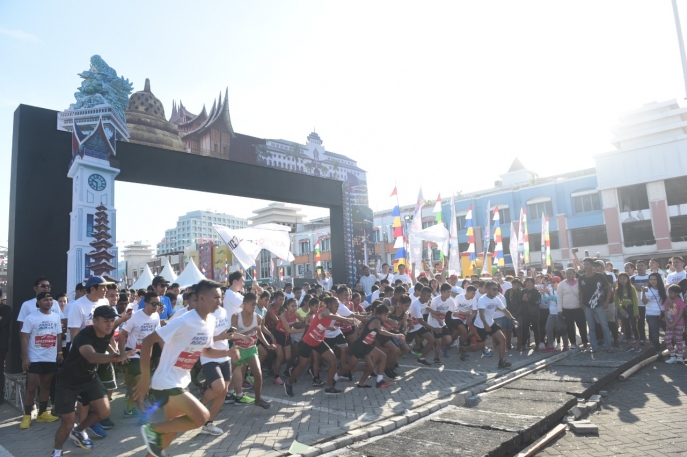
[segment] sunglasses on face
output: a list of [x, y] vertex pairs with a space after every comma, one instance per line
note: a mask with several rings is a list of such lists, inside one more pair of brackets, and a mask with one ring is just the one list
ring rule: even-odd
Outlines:
[[51, 288], [51, 284], [40, 284], [39, 287], [44, 288]]
[[500, 289], [496, 288], [490, 288], [490, 290], [494, 291], [498, 291]]
[[164, 305], [163, 303], [159, 302], [150, 302], [149, 304], [156, 307], [163, 307]]

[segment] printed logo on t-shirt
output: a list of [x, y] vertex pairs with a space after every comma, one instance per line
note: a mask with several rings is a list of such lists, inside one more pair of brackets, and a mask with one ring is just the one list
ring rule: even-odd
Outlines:
[[173, 366], [186, 370], [192, 369], [195, 364], [198, 360], [200, 356], [201, 352], [199, 351], [192, 352], [186, 351], [182, 351], [179, 355], [176, 362]]
[[34, 341], [34, 347], [39, 348], [47, 349], [55, 347], [57, 344], [57, 335], [47, 334], [45, 335], [36, 335]]

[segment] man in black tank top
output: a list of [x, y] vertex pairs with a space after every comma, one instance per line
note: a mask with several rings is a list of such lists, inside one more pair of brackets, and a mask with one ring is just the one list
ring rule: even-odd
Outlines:
[[[361, 332], [360, 337], [352, 344], [348, 365], [343, 366], [335, 376], [335, 380], [340, 376], [354, 369], [359, 359], [364, 359], [366, 365], [360, 380], [357, 385], [358, 388], [371, 388], [365, 382], [375, 367], [379, 367], [378, 373], [384, 373], [386, 366], [386, 355], [379, 349], [375, 347], [374, 342], [376, 336], [380, 335], [392, 338], [397, 338], [401, 341], [405, 341], [405, 335], [398, 333], [392, 333], [387, 331], [383, 328], [383, 324], [388, 318], [389, 308], [382, 304], [375, 309], [375, 317], [369, 320]], [[384, 379], [383, 375], [377, 374], [376, 387], [381, 388], [385, 388], [393, 385]]]

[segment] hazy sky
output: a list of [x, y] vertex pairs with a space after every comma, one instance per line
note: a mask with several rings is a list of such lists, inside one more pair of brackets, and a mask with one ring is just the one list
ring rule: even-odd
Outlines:
[[[395, 182], [402, 204], [414, 202], [420, 183], [426, 198], [491, 187], [516, 157], [541, 176], [594, 166], [593, 155], [612, 149], [610, 129], [621, 114], [653, 101], [685, 97], [685, 93], [670, 0], [447, 2], [196, 1], [159, 1], [107, 3], [3, 0], [0, 9], [0, 196], [0, 245], [8, 239], [9, 191], [13, 111], [22, 103], [59, 110], [67, 109], [81, 80], [76, 74], [88, 68], [90, 55], [99, 54], [140, 91], [146, 76], [169, 116], [173, 99], [181, 99], [190, 110], [197, 112], [228, 86], [233, 129], [244, 134], [303, 142], [315, 127], [329, 150], [353, 157], [368, 174], [372, 210], [386, 209]], [[181, 214], [194, 209], [213, 209], [244, 217], [266, 202], [118, 183], [118, 240], [159, 240]], [[168, 210], [142, 224], [139, 216], [148, 206], [147, 198], [158, 208], [164, 200]], [[687, 22], [687, 1], [679, 0], [683, 18]], [[321, 216], [322, 210], [306, 208], [307, 216]]]

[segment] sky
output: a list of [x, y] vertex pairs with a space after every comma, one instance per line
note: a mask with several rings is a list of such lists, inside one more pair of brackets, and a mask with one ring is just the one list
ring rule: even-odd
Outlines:
[[[115, 5], [86, 2], [33, 2], [2, 0], [0, 8], [0, 244], [7, 246], [13, 111], [22, 103], [57, 110], [67, 109], [81, 80], [76, 74], [87, 69], [94, 53], [134, 84], [134, 91], [142, 90], [146, 78], [150, 78], [152, 92], [162, 101], [168, 118], [173, 100], [181, 99], [187, 108], [197, 113], [228, 87], [233, 130], [253, 136], [303, 142], [315, 128], [328, 150], [352, 157], [367, 172], [371, 209], [391, 208], [390, 193], [396, 185], [401, 205], [413, 203], [421, 185], [426, 199], [489, 188], [516, 158], [542, 177], [594, 166], [594, 155], [613, 149], [611, 129], [622, 114], [651, 102], [678, 99], [684, 106], [685, 88], [670, 0], [427, 2], [389, 1], [361, 2], [279, 1], [121, 1]], [[268, 202], [137, 185], [117, 183], [118, 241], [147, 240], [156, 243], [183, 213], [197, 209], [212, 209], [245, 218]], [[159, 207], [160, 195], [169, 204], [160, 216], [141, 224], [138, 215], [153, 197]], [[312, 218], [327, 214], [323, 209], [307, 208], [302, 211]], [[677, 0], [686, 22], [687, 0]]]

